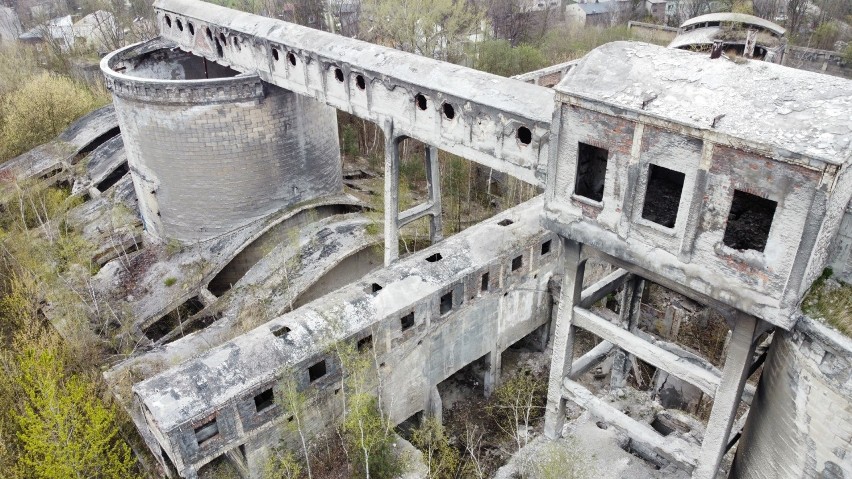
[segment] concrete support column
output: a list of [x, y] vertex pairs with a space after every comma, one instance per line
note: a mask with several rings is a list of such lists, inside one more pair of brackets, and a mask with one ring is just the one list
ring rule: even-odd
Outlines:
[[501, 363], [502, 359], [502, 353], [498, 350], [494, 349], [488, 355], [488, 370], [485, 375], [484, 382], [484, 393], [485, 397], [489, 397], [499, 385], [502, 365]]
[[[644, 289], [644, 280], [640, 277], [631, 274], [629, 279], [626, 281], [619, 300], [620, 308], [619, 317], [619, 321], [624, 328], [632, 332], [637, 328], [640, 314], [641, 299]], [[620, 389], [625, 387], [629, 371], [633, 362], [631, 355], [619, 347], [614, 355], [610, 378], [612, 390]]]
[[443, 424], [442, 417], [442, 400], [437, 385], [430, 387], [428, 406], [427, 410], [430, 417], [435, 418], [439, 423]]
[[564, 423], [565, 415], [565, 400], [562, 393], [562, 387], [563, 379], [570, 374], [573, 360], [575, 326], [573, 325], [574, 307], [580, 301], [583, 285], [585, 262], [581, 256], [582, 244], [562, 237], [564, 256], [564, 271], [556, 321], [553, 331], [553, 352], [549, 378], [547, 398], [547, 406], [545, 414], [545, 435], [549, 438], [554, 439], [560, 437]]
[[384, 197], [384, 236], [385, 240], [384, 251], [384, 265], [388, 266], [399, 257], [399, 227], [398, 223], [399, 215], [399, 166], [400, 162], [399, 153], [399, 145], [400, 139], [394, 135], [393, 121], [387, 120], [383, 128], [385, 139]]
[[750, 315], [741, 313], [736, 316], [727, 356], [719, 385], [716, 394], [699, 455], [697, 467], [693, 473], [693, 479], [714, 479], [721, 461], [725, 453], [731, 429], [736, 417], [737, 410], [753, 359], [755, 346], [754, 342], [758, 319]]
[[427, 188], [431, 213], [430, 218], [430, 240], [432, 244], [443, 239], [442, 220], [442, 206], [438, 149], [433, 146], [427, 145], [425, 153], [425, 163], [427, 182]]

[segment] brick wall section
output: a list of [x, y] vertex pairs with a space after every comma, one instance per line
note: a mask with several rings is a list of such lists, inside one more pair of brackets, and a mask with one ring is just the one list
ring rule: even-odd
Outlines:
[[[282, 208], [318, 197], [342, 192], [341, 168], [335, 110], [315, 101], [267, 84], [253, 89], [256, 78], [230, 80], [247, 82], [244, 88], [233, 88], [234, 96], [230, 102], [221, 90], [214, 101], [206, 101], [204, 95], [183, 94], [180, 103], [151, 103], [146, 92], [141, 102], [130, 98], [127, 89], [116, 95], [115, 101], [138, 196], [142, 202], [142, 211], [146, 227], [158, 236], [186, 241], [196, 241], [215, 237]], [[249, 98], [245, 94], [251, 91], [258, 93]]]
[[[777, 332], [758, 387], [731, 476], [738, 479], [760, 479], [801, 477], [814, 478], [852, 478], [852, 410], [849, 406], [849, 398], [852, 393], [852, 351], [798, 328], [792, 332]], [[810, 329], [825, 328], [818, 324]]]

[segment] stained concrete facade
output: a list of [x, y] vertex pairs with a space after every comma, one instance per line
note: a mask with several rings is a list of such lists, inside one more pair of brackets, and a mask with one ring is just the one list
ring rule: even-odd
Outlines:
[[237, 72], [188, 54], [174, 51], [168, 42], [154, 41], [116, 51], [101, 62], [108, 86], [112, 91], [129, 163], [145, 227], [155, 237], [187, 242], [205, 240], [230, 232], [281, 209], [317, 198], [342, 192], [341, 166], [335, 111], [312, 100], [264, 83], [257, 75]]
[[[276, 406], [259, 408], [274, 383], [291, 377], [311, 396], [310, 434], [331, 424], [340, 407], [333, 393], [343, 374], [333, 358], [325, 355], [321, 337], [357, 341], [371, 335], [384, 388], [403, 399], [389, 402], [394, 423], [436, 407], [435, 385], [462, 367], [485, 357], [491, 368], [485, 386], [493, 388], [501, 350], [549, 322], [551, 299], [546, 279], [563, 267], [565, 271], [554, 332], [546, 433], [559, 436], [567, 399], [625, 430], [638, 454], [706, 478], [714, 477], [733, 434], [741, 429], [734, 416], [747, 389], [744, 381], [760, 362], [754, 351], [768, 329], [793, 330], [802, 294], [826, 264], [852, 190], [849, 173], [851, 92], [849, 82], [766, 64], [740, 64], [643, 44], [623, 42], [602, 46], [574, 64], [530, 78], [563, 77], [555, 91], [276, 21], [189, 0], [160, 0], [155, 5], [163, 39], [215, 68], [243, 73], [228, 78], [257, 105], [275, 87], [378, 123], [386, 133], [385, 269], [323, 296], [240, 336], [227, 336], [234, 322], [214, 324], [212, 333], [190, 334], [158, 357], [175, 367], [152, 372], [132, 387], [137, 426], [163, 467], [188, 478], [219, 455], [236, 456], [255, 475], [281, 434], [279, 426], [288, 416]], [[546, 188], [546, 195], [399, 262], [394, 255], [398, 225], [415, 215], [440, 216], [440, 190], [433, 190], [429, 202], [406, 212], [398, 212], [398, 142], [407, 136], [426, 142], [430, 156], [437, 147]], [[587, 369], [612, 349], [619, 363], [612, 374], [613, 389], [623, 388], [631, 356], [684, 380], [715, 400], [701, 443], [661, 436], [573, 381], [572, 371]], [[646, 280], [653, 281], [726, 313], [731, 325], [731, 340], [722, 370], [707, 367], [681, 351], [638, 332], [635, 312]], [[737, 472], [746, 478], [756, 466], [746, 458], [769, 456], [767, 433], [747, 433], [758, 439], [743, 440]], [[577, 327], [603, 338], [609, 347], [574, 359], [573, 338]], [[815, 444], [795, 452], [802, 456], [835, 449], [844, 442], [817, 427], [804, 434]], [[621, 268], [584, 290], [584, 267], [591, 256]], [[621, 312], [617, 320], [597, 314], [591, 305], [620, 290]], [[791, 461], [785, 467], [791, 476], [811, 474], [811, 462]], [[113, 83], [118, 106], [127, 92], [143, 95], [144, 91]], [[758, 408], [749, 417], [750, 430], [759, 431], [766, 420]], [[804, 348], [779, 331], [777, 348]], [[845, 386], [826, 380], [822, 389], [842, 397]], [[180, 70], [156, 68], [156, 83]], [[240, 102], [228, 100], [217, 108], [234, 109]], [[215, 336], [221, 340], [211, 349], [205, 339]], [[149, 94], [136, 108], [158, 100]], [[115, 377], [134, 368], [111, 370]], [[793, 427], [807, 430], [798, 416]], [[806, 389], [786, 388], [801, 397]], [[216, 267], [202, 275], [205, 284]], [[180, 100], [180, 90], [167, 93]]]
[[[555, 145], [548, 178], [545, 224], [552, 229], [647, 271], [646, 276], [665, 285], [680, 284], [700, 295], [705, 302], [732, 306], [788, 330], [795, 321], [794, 313], [806, 289], [826, 265], [829, 245], [840, 227], [840, 220], [852, 194], [852, 177], [849, 173], [850, 129], [848, 112], [852, 105], [852, 84], [846, 80], [759, 63], [739, 64], [648, 45], [615, 42], [596, 49], [571, 70], [556, 89], [558, 106], [553, 131]], [[727, 234], [734, 197], [763, 198], [773, 203], [761, 244], [750, 245], [733, 241]], [[654, 202], [670, 203], [672, 216], [669, 222], [646, 214]], [[675, 197], [668, 198], [648, 192], [676, 181], [681, 186]], [[661, 167], [677, 178], [649, 184], [653, 168]], [[774, 101], [763, 99], [763, 91], [773, 91]], [[623, 59], [616, 66], [611, 63], [614, 56]], [[606, 158], [594, 160], [594, 153]]]
[[[268, 390], [280, 395], [277, 385], [286, 377], [292, 377], [310, 399], [303, 422], [309, 437], [332, 425], [342, 410], [342, 398], [333, 392], [341, 387], [341, 366], [336, 356], [328, 354], [328, 345], [337, 340], [361, 342], [369, 336], [383, 388], [378, 388], [392, 423], [399, 423], [419, 412], [440, 408], [436, 385], [475, 360], [487, 356], [490, 369], [484, 387], [490, 390], [497, 384], [502, 350], [549, 323], [551, 298], [547, 285], [559, 265], [560, 250], [553, 234], [541, 228], [536, 213], [544, 202], [540, 197], [501, 214], [272, 321], [180, 365], [133, 386], [134, 398], [146, 417], [145, 435], [154, 454], [167, 456], [182, 477], [193, 477], [200, 467], [224, 453], [242, 446], [253, 476], [262, 470], [270, 451], [281, 440], [281, 424], [291, 413], [277, 405], [258, 411], [254, 398]], [[208, 440], [198, 440], [198, 429], [214, 420], [218, 432]], [[314, 378], [309, 369], [322, 363], [322, 376]], [[401, 320], [413, 313], [413, 325]]]

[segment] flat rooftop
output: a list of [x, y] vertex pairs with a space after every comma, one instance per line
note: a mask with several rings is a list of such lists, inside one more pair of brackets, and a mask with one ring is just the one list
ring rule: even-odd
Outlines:
[[559, 98], [574, 97], [601, 103], [642, 115], [650, 116], [728, 136], [730, 144], [761, 144], [778, 158], [798, 154], [836, 165], [850, 162], [852, 150], [852, 81], [837, 77], [794, 69], [753, 59], [738, 63], [724, 58], [710, 59], [709, 55], [666, 48], [639, 42], [612, 42], [604, 45], [587, 54], [563, 79], [555, 88]]

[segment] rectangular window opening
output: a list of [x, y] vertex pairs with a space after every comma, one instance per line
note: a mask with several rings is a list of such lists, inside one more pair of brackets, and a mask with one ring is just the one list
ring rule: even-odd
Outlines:
[[521, 256], [517, 256], [512, 260], [511, 269], [513, 271], [519, 270], [522, 267], [523, 263], [523, 257]]
[[549, 253], [551, 249], [551, 244], [552, 240], [548, 240], [541, 244], [541, 256], [545, 255]]
[[368, 335], [358, 340], [357, 344], [357, 348], [359, 352], [363, 352], [372, 347], [372, 335]]
[[739, 250], [754, 250], [760, 252], [764, 251], [771, 227], [777, 205], [777, 202], [739, 190], [735, 190], [724, 236], [723, 241], [726, 246]]
[[259, 413], [269, 408], [274, 405], [274, 400], [273, 389], [269, 388], [254, 397], [254, 402], [256, 407], [256, 411]]
[[507, 218], [508, 219], [504, 219], [498, 222], [498, 225], [503, 226], [508, 226], [514, 223], [512, 220]]
[[656, 165], [650, 163], [648, 181], [642, 214], [642, 218], [672, 229], [675, 225], [685, 178], [685, 173], [676, 171]]
[[404, 316], [400, 320], [402, 332], [412, 327], [415, 323], [414, 312], [410, 312], [410, 313]]
[[453, 300], [453, 293], [454, 292], [450, 291], [440, 297], [440, 314], [442, 315], [446, 314], [452, 310]]
[[598, 202], [602, 201], [608, 157], [608, 150], [580, 142], [578, 145], [578, 155], [576, 179], [574, 194], [585, 197]]
[[217, 423], [215, 417], [207, 422], [199, 426], [194, 429], [195, 434], [198, 444], [201, 445], [207, 441], [217, 436], [219, 432]]
[[490, 276], [489, 272], [487, 272], [482, 275], [481, 280], [481, 291], [485, 292], [489, 290], [489, 284]]
[[426, 262], [436, 262], [442, 260], [442, 256], [440, 252], [437, 252], [425, 258]]
[[327, 361], [323, 360], [309, 367], [308, 371], [309, 373], [309, 379], [311, 383], [326, 375], [326, 362]]
[[285, 339], [287, 335], [291, 332], [290, 328], [286, 326], [274, 326], [271, 330], [272, 333], [275, 337]]

